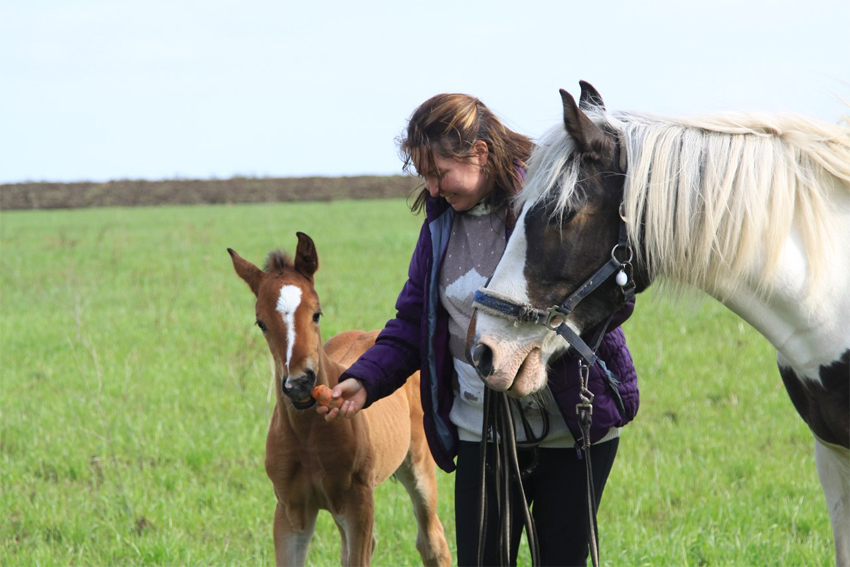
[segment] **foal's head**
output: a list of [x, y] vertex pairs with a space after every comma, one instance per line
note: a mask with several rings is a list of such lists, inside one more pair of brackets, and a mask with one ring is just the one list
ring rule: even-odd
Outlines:
[[299, 232], [297, 249], [294, 260], [283, 252], [272, 252], [268, 257], [266, 269], [262, 270], [240, 257], [233, 249], [228, 249], [236, 272], [248, 285], [257, 298], [256, 305], [256, 324], [263, 333], [275, 363], [276, 375], [283, 394], [290, 398], [296, 408], [305, 409], [313, 405], [311, 394], [319, 374], [321, 339], [319, 324], [321, 310], [318, 296], [314, 288], [314, 275], [318, 268], [318, 259], [314, 243], [308, 235]]

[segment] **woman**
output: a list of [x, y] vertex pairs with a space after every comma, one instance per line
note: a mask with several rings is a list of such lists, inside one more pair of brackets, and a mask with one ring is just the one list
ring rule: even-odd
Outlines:
[[[478, 562], [478, 521], [484, 385], [466, 360], [465, 340], [472, 313], [472, 294], [492, 275], [512, 230], [514, 219], [510, 206], [511, 197], [522, 188], [526, 162], [534, 146], [530, 139], [508, 129], [479, 99], [463, 94], [438, 94], [415, 110], [399, 143], [405, 171], [414, 168], [425, 184], [411, 208], [416, 213], [424, 208], [427, 214], [409, 266], [408, 279], [396, 302], [397, 316], [384, 327], [375, 345], [344, 373], [332, 394], [345, 400], [339, 409], [318, 408], [329, 419], [349, 417], [400, 387], [412, 372], [421, 370], [425, 430], [436, 463], [448, 473], [456, 469], [455, 495], [458, 565], [472, 565]], [[548, 389], [522, 404], [529, 429], [518, 426], [517, 439], [530, 441], [549, 430], [533, 452], [521, 453], [520, 464], [536, 463], [524, 474], [523, 484], [536, 526], [543, 565], [585, 565], [588, 552], [587, 492], [585, 467], [574, 441], [582, 436], [575, 415], [579, 387], [578, 360], [566, 354], [550, 369]], [[618, 448], [620, 427], [632, 420], [638, 408], [638, 394], [635, 370], [619, 324], [632, 313], [632, 302], [614, 320], [597, 353], [617, 378], [619, 387], [608, 382], [607, 396], [596, 396], [593, 402], [592, 458], [595, 494], [600, 499]], [[483, 564], [498, 564], [498, 518], [488, 518]], [[522, 522], [515, 519], [511, 536], [511, 562], [516, 563]], [[598, 367], [591, 369], [591, 380], [607, 380]]]

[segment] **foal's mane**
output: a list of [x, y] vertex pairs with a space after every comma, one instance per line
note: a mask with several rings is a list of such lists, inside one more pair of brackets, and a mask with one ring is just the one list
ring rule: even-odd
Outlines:
[[[624, 190], [625, 213], [632, 241], [647, 254], [639, 259], [647, 265], [651, 277], [663, 276], [668, 282], [692, 284], [707, 291], [718, 291], [721, 274], [735, 282], [748, 281], [755, 287], [768, 292], [774, 280], [782, 246], [794, 226], [803, 240], [810, 274], [814, 283], [833, 253], [828, 234], [840, 228], [829, 223], [829, 191], [837, 188], [850, 193], [850, 128], [791, 115], [727, 113], [692, 119], [677, 119], [639, 114], [599, 110], [588, 112], [588, 116], [604, 130], [616, 132], [627, 153], [628, 164]], [[582, 160], [571, 159], [576, 145], [561, 124], [548, 132], [529, 160], [528, 181], [517, 199], [518, 208], [529, 202], [554, 200], [556, 216], [580, 204], [585, 197], [576, 188]]]
[[270, 252], [264, 266], [264, 271], [270, 274], [281, 275], [286, 271], [293, 269], [294, 265], [292, 258], [289, 254], [280, 250], [275, 250]]

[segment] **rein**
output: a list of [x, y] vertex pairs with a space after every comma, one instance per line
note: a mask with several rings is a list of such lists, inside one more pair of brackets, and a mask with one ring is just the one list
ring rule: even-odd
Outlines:
[[[473, 298], [473, 308], [498, 317], [521, 323], [541, 324], [561, 336], [580, 356], [580, 402], [576, 406], [582, 437], [582, 451], [586, 465], [588, 517], [591, 555], [594, 567], [599, 565], [598, 535], [596, 517], [596, 499], [592, 475], [590, 431], [592, 423], [592, 403], [594, 395], [588, 387], [591, 366], [598, 363], [604, 365], [595, 354], [617, 309], [611, 313], [603, 325], [599, 326], [589, 345], [566, 324], [567, 318], [580, 302], [613, 276], [623, 292], [621, 307], [635, 297], [635, 287], [632, 271], [633, 250], [628, 240], [627, 229], [621, 204], [618, 241], [611, 251], [610, 258], [560, 304], [544, 309], [540, 309], [484, 287], [476, 291]], [[505, 400], [498, 411], [506, 415], [503, 419], [509, 427], [498, 427], [493, 438], [497, 454], [497, 467], [500, 462], [499, 442], [506, 444], [508, 461], [514, 470], [524, 508], [524, 517], [533, 565], [539, 565], [538, 541], [523, 489], [516, 453], [516, 444], [511, 413]], [[508, 398], [504, 392], [496, 393], [485, 387], [485, 404], [482, 461], [481, 467], [482, 481], [479, 551], [479, 565], [483, 556], [485, 495], [484, 478], [486, 463], [486, 442], [490, 419], [488, 397]], [[503, 564], [508, 565], [510, 540], [509, 480], [502, 480], [497, 502], [506, 501], [502, 528], [500, 532], [500, 546]]]
[[[521, 471], [517, 449], [524, 446], [536, 446], [548, 435], [548, 422], [544, 416], [544, 432], [532, 441], [517, 443], [515, 435], [515, 425], [508, 396], [503, 392], [497, 392], [485, 387], [484, 400], [484, 408], [480, 464], [479, 535], [477, 554], [477, 565], [483, 565], [487, 518], [487, 509], [490, 505], [487, 499], [488, 450], [492, 441], [494, 456], [491, 472], [496, 488], [495, 504], [500, 524], [498, 546], [501, 565], [510, 565], [511, 540], [513, 515], [511, 498], [512, 486], [516, 485], [520, 494], [522, 517], [528, 539], [532, 565], [540, 565], [539, 548], [536, 530], [525, 495], [522, 480], [524, 473], [530, 472], [537, 465], [534, 461], [527, 471]], [[523, 414], [522, 419], [527, 432], [529, 431]]]

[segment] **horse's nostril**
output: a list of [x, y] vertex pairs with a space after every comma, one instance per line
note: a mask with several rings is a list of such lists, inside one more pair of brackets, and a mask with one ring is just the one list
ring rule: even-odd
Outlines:
[[480, 377], [486, 378], [493, 374], [493, 354], [491, 349], [485, 345], [479, 343], [471, 350], [472, 362]]

